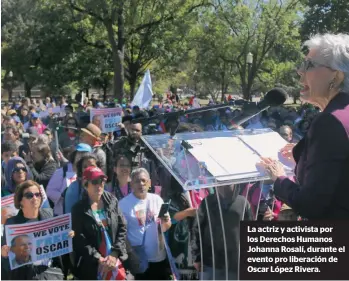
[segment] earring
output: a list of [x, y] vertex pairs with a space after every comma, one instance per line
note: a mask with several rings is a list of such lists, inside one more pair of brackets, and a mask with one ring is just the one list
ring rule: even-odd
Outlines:
[[334, 88], [335, 84], [335, 79], [333, 79], [329, 84], [329, 89], [332, 90]]

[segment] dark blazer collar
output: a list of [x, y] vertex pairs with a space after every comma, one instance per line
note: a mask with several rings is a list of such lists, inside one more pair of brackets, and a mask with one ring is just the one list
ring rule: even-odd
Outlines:
[[[39, 209], [39, 214], [38, 219], [39, 221], [51, 218], [53, 217], [53, 214], [52, 209], [48, 208], [42, 208], [44, 209]], [[21, 208], [16, 216], [16, 223], [24, 223], [28, 221], [28, 219], [24, 217], [24, 215], [22, 210]]]
[[349, 104], [349, 93], [340, 92], [332, 99], [326, 107], [323, 112], [328, 113], [330, 113], [334, 111], [335, 110], [343, 108]]

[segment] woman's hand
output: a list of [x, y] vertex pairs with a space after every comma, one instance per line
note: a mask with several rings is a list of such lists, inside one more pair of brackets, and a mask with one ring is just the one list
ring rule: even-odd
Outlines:
[[68, 234], [69, 237], [72, 238], [75, 236], [75, 233], [72, 229]]
[[23, 151], [22, 153], [24, 157], [25, 162], [27, 163], [32, 162], [31, 152], [28, 152], [28, 154]]
[[117, 258], [116, 258], [112, 256], [108, 256], [104, 258], [102, 257], [100, 258], [99, 263], [101, 267], [102, 275], [103, 275], [107, 273], [111, 270], [115, 269], [117, 265]]
[[265, 221], [269, 221], [273, 220], [276, 216], [276, 214], [272, 212], [272, 211], [269, 207], [266, 212], [264, 214], [263, 220]]
[[282, 176], [286, 176], [286, 173], [282, 164], [278, 161], [274, 160], [270, 158], [263, 158], [262, 156], [262, 162], [259, 163], [267, 172], [273, 181], [275, 182], [277, 178]]
[[117, 126], [121, 129], [125, 129], [125, 125], [122, 123], [117, 123]]
[[6, 245], [5, 245], [1, 247], [1, 256], [5, 258], [9, 257], [8, 256], [9, 250], [10, 252], [10, 247]]
[[296, 144], [292, 143], [290, 143], [288, 144], [280, 150], [281, 155], [286, 159], [291, 161], [294, 162], [296, 161], [294, 160], [292, 151]]

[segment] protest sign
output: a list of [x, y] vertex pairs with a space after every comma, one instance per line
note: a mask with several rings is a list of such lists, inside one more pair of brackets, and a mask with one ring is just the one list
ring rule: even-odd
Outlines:
[[119, 108], [113, 108], [91, 109], [90, 112], [90, 122], [93, 123], [99, 127], [103, 133], [106, 133], [116, 131], [118, 128], [117, 123], [121, 123], [122, 113], [122, 109], [121, 107]]
[[10, 249], [9, 256], [11, 270], [27, 264], [40, 264], [52, 258], [72, 252], [72, 238], [68, 237], [71, 230], [71, 213], [42, 221], [22, 224], [6, 225], [5, 229], [7, 245]]
[[52, 109], [52, 107], [45, 110], [40, 111], [39, 113], [39, 117], [42, 118], [48, 117], [51, 114], [59, 114], [60, 116], [64, 116], [65, 114], [64, 107], [61, 108], [60, 106], [56, 106], [54, 107]]
[[[7, 219], [16, 215], [17, 215], [18, 211], [19, 210], [15, 208], [14, 203], [14, 194], [12, 194], [1, 198], [1, 224], [2, 226], [6, 223]], [[1, 229], [1, 236], [3, 235], [3, 231]]]

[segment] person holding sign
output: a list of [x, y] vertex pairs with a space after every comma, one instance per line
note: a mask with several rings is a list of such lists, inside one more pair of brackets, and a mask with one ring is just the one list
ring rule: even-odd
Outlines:
[[[32, 243], [29, 236], [24, 233], [15, 237], [10, 242], [10, 248], [8, 245], [5, 234], [2, 238], [1, 249], [2, 261], [6, 263], [2, 268], [7, 267], [7, 271], [1, 271], [9, 276], [2, 276], [2, 280], [8, 278], [13, 280], [26, 279], [34, 279], [40, 274], [40, 279], [43, 279], [46, 271], [50, 268], [50, 272], [47, 276], [51, 279], [55, 279], [53, 275], [64, 277], [60, 268], [52, 268], [53, 260], [42, 260], [33, 264], [31, 260], [32, 250]], [[28, 180], [19, 185], [16, 189], [14, 197], [14, 205], [19, 211], [17, 215], [7, 220], [5, 225], [22, 224], [32, 222], [45, 220], [53, 217], [53, 211], [49, 208], [40, 208], [42, 204], [43, 198], [40, 187], [37, 183], [31, 180]], [[12, 270], [10, 270], [9, 258], [10, 250], [12, 253], [11, 266]], [[69, 236], [74, 237], [74, 232], [70, 231]]]
[[120, 262], [127, 260], [126, 245], [126, 225], [122, 214], [118, 206], [118, 200], [110, 193], [104, 190], [107, 178], [103, 171], [97, 167], [90, 166], [85, 169], [83, 173], [83, 180], [86, 191], [83, 196], [82, 200], [75, 204], [72, 210], [72, 227], [76, 234], [73, 243], [73, 247], [75, 254], [75, 270], [74, 274], [81, 280], [101, 279], [106, 280], [124, 280], [125, 276], [125, 272]]

